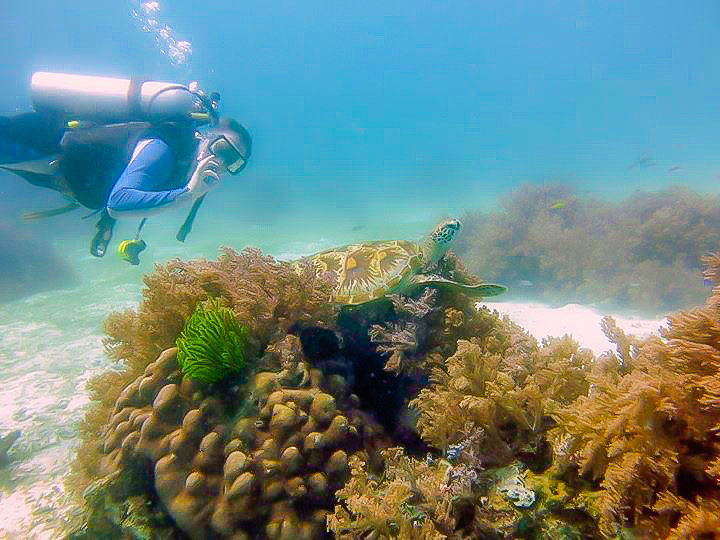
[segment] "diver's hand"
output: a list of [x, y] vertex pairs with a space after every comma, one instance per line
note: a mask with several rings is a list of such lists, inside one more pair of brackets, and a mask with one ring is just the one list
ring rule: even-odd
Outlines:
[[192, 194], [193, 198], [197, 198], [203, 195], [220, 180], [221, 168], [220, 162], [212, 154], [201, 160], [198, 164], [187, 185], [188, 190]]

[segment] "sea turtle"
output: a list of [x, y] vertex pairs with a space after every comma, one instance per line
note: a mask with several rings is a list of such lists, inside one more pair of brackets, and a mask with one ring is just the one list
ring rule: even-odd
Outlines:
[[469, 295], [487, 297], [499, 295], [507, 290], [505, 286], [489, 283], [470, 285], [459, 283], [433, 273], [432, 269], [447, 252], [462, 225], [459, 219], [450, 219], [439, 223], [421, 243], [402, 240], [378, 241], [352, 244], [323, 251], [296, 261], [299, 269], [302, 262], [311, 263], [316, 273], [321, 276], [329, 272], [335, 277], [336, 285], [330, 300], [345, 305], [357, 305], [381, 298], [392, 293], [408, 293], [413, 287], [436, 286], [462, 291]]

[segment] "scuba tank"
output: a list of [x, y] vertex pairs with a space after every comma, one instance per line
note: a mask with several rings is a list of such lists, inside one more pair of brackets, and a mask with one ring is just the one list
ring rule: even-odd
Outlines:
[[[170, 82], [161, 82], [144, 79], [127, 79], [48, 72], [35, 72], [31, 81], [31, 97], [34, 110], [39, 113], [48, 113], [59, 116], [70, 130], [66, 136], [89, 127], [89, 132], [95, 125], [122, 128], [144, 123], [157, 126], [190, 123], [195, 126], [205, 124], [216, 127], [219, 122], [219, 107], [220, 95], [214, 92], [209, 95], [202, 91], [195, 82], [186, 85]], [[142, 220], [134, 240], [124, 240], [118, 247], [118, 255], [133, 266], [139, 264], [139, 255], [146, 247], [146, 243], [138, 237], [146, 220]], [[177, 239], [183, 242], [190, 231], [196, 214], [204, 199], [205, 194], [195, 201], [191, 210], [177, 235]], [[28, 219], [37, 219], [76, 208], [75, 204], [61, 209], [29, 214]], [[85, 204], [89, 208], [99, 205]]]
[[197, 88], [196, 84], [185, 85], [171, 82], [160, 82], [143, 79], [127, 79], [46, 72], [37, 72], [32, 75], [31, 88], [31, 99], [35, 110], [59, 113], [81, 120], [112, 122], [143, 121], [158, 122], [184, 119], [212, 123], [216, 122], [218, 96], [214, 94], [209, 98]]

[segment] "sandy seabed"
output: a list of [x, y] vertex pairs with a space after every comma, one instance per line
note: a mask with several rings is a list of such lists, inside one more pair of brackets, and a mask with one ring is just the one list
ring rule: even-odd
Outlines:
[[597, 356], [609, 350], [615, 351], [615, 347], [602, 332], [601, 321], [604, 316], [612, 316], [624, 333], [642, 337], [657, 334], [659, 329], [667, 326], [667, 319], [655, 320], [620, 316], [612, 313], [605, 313], [577, 304], [568, 304], [562, 307], [554, 308], [540, 304], [491, 302], [480, 304], [507, 316], [539, 340], [549, 336], [558, 337], [568, 334], [578, 342], [580, 346], [591, 350]]

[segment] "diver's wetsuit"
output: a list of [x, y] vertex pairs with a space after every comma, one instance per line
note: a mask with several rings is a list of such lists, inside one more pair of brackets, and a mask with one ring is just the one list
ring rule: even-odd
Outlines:
[[[107, 184], [112, 186], [108, 193], [102, 194], [102, 200], [112, 216], [116, 218], [161, 209], [185, 203], [192, 199], [187, 188], [187, 167], [178, 172], [175, 153], [163, 138], [151, 136], [139, 139], [129, 150], [132, 154], [117, 179], [111, 178]], [[16, 127], [18, 117], [10, 118], [0, 117], [0, 164], [14, 164], [60, 156], [63, 152], [64, 137], [68, 129], [58, 129], [52, 134], [38, 132], [36, 138], [30, 138], [26, 128], [22, 134]], [[83, 193], [76, 193], [81, 204], [92, 209], [100, 209], [103, 205], [84, 200]], [[70, 188], [84, 187], [70, 178], [69, 183]], [[38, 113], [29, 113], [21, 116], [30, 117]], [[180, 172], [182, 178], [172, 178]], [[93, 156], [83, 156], [92, 161]], [[86, 163], [73, 168], [82, 168]], [[40, 131], [36, 125], [33, 130]]]
[[[97, 224], [98, 232], [92, 242], [91, 254], [102, 257], [112, 236], [112, 229], [117, 218], [143, 216], [171, 207], [183, 205], [192, 201], [192, 196], [186, 186], [188, 174], [191, 170], [196, 145], [192, 134], [185, 128], [165, 129], [160, 137], [141, 124], [121, 124], [103, 128], [91, 128], [87, 133], [100, 133], [91, 135], [95, 139], [87, 140], [82, 130], [76, 131], [54, 125], [50, 133], [45, 128], [45, 117], [34, 112], [10, 118], [0, 117], [0, 164], [21, 163], [46, 158], [59, 157], [59, 172], [45, 176], [18, 170], [14, 171], [33, 184], [72, 194], [80, 204], [88, 208], [101, 211], [101, 217]], [[32, 126], [18, 131], [18, 117]], [[146, 136], [134, 137], [133, 130], [142, 134], [145, 128]], [[129, 143], [129, 147], [123, 151], [121, 143]], [[173, 141], [173, 148], [168, 144], [168, 140]]]
[[91, 243], [91, 254], [102, 257], [111, 238], [115, 220], [124, 217], [145, 216], [170, 207], [183, 205], [192, 201], [192, 196], [186, 185], [187, 180], [184, 174], [180, 180], [181, 186], [172, 185], [179, 179], [173, 177], [177, 171], [174, 153], [168, 144], [160, 138], [141, 139], [135, 147], [129, 162], [113, 186], [108, 196], [106, 205], [97, 224], [98, 232]]
[[186, 185], [187, 178], [181, 179], [181, 187], [171, 187], [173, 180], [171, 176], [174, 169], [174, 158], [172, 150], [167, 143], [159, 138], [141, 140], [135, 148], [130, 161], [114, 185], [108, 197], [106, 208], [110, 216], [114, 218], [136, 215], [148, 215], [152, 211], [185, 204], [191, 201], [192, 197]]

